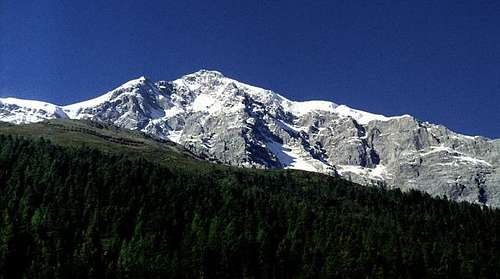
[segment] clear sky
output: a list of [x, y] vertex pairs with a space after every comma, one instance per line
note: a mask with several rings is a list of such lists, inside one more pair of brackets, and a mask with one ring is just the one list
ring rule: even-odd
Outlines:
[[90, 1], [39, 0], [35, 1], [0, 0], [0, 95], [43, 100], [59, 104], [65, 104], [97, 96], [131, 79], [144, 75], [156, 80], [170, 80], [202, 68], [219, 70], [227, 76], [255, 85], [270, 89], [294, 100], [322, 99], [385, 115], [411, 114], [422, 120], [442, 124], [462, 133], [500, 138], [500, 1], [443, 1], [353, 1], [258, 1], [215, 0], [139, 1], [118, 0]]

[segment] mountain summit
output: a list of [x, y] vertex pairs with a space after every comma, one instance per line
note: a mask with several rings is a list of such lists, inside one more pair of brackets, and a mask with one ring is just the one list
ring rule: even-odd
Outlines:
[[0, 99], [0, 120], [18, 124], [35, 122], [56, 118], [89, 119], [111, 123], [118, 126], [147, 133], [182, 145], [201, 157], [236, 166], [262, 168], [290, 168], [336, 175], [361, 183], [420, 190], [439, 196], [445, 195], [452, 199], [500, 206], [500, 142], [481, 137], [472, 137], [458, 134], [442, 126], [420, 121], [408, 115], [390, 117], [366, 112], [326, 101], [292, 101], [272, 91], [249, 85], [227, 77], [216, 71], [201, 70], [172, 81], [162, 81], [154, 82], [145, 77], [132, 80], [101, 96], [90, 100], [65, 106], [60, 106], [44, 102], [6, 98]]

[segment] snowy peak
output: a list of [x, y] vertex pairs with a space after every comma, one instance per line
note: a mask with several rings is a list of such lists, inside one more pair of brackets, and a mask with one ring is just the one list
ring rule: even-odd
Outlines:
[[182, 76], [181, 79], [195, 79], [199, 81], [203, 81], [206, 83], [213, 82], [214, 80], [221, 79], [225, 78], [225, 77], [221, 72], [214, 70], [201, 69], [193, 73]]
[[117, 100], [128, 96], [130, 97], [143, 98], [147, 96], [154, 96], [160, 94], [160, 92], [156, 85], [143, 75], [139, 78], [131, 80], [112, 90], [96, 98], [68, 105], [62, 107], [66, 114], [72, 118], [84, 118], [92, 116], [92, 108], [103, 106], [108, 103], [117, 101]]
[[412, 118], [410, 115], [406, 115], [389, 117], [383, 115], [371, 113], [359, 110], [353, 109], [345, 105], [340, 105], [335, 108], [334, 113], [344, 117], [349, 117], [355, 120], [362, 125], [366, 125], [372, 121], [388, 121], [401, 118], [408, 117]]
[[[327, 112], [335, 114], [342, 117], [349, 117], [355, 120], [360, 124], [365, 125], [372, 121], [387, 121], [404, 117], [411, 117], [408, 115], [389, 117], [354, 109], [344, 105], [339, 105], [333, 102], [316, 100], [312, 101], [292, 101], [270, 90], [257, 87], [226, 77], [221, 73], [217, 71], [207, 70], [201, 70], [192, 74], [188, 74], [173, 82], [174, 86], [180, 90], [191, 92], [195, 94], [210, 94], [219, 95], [223, 93], [231, 92], [228, 87], [234, 90], [243, 92], [254, 99], [267, 105], [271, 105], [276, 104], [282, 107], [283, 110], [299, 117], [312, 112], [322, 113]], [[202, 97], [203, 102], [212, 100]]]
[[303, 101], [301, 102], [291, 101], [287, 99], [284, 99], [283, 104], [286, 110], [295, 115], [300, 116], [313, 112], [325, 112], [334, 113], [338, 105], [332, 102], [324, 101]]
[[342, 105], [327, 101], [292, 101], [273, 91], [257, 87], [226, 77], [220, 71], [201, 69], [171, 82], [165, 81], [153, 82], [144, 76], [131, 80], [112, 90], [98, 97], [88, 100], [64, 106], [59, 106], [43, 102], [10, 98], [1, 99], [4, 107], [11, 106], [1, 115], [3, 120], [16, 123], [24, 123], [38, 121], [53, 117], [88, 118], [94, 118], [94, 108], [113, 107], [116, 103], [133, 105], [137, 106], [145, 102], [156, 107], [155, 109], [163, 111], [163, 115], [172, 115], [182, 111], [214, 113], [224, 111], [231, 103], [235, 103], [237, 108], [241, 108], [241, 104], [246, 97], [272, 109], [289, 113], [299, 118], [311, 113], [321, 114], [330, 113], [342, 118], [351, 118], [361, 125], [366, 125], [373, 121], [388, 121], [412, 116], [406, 115], [390, 117], [358, 110]]
[[10, 98], [0, 98], [0, 103], [3, 105], [8, 106], [8, 105], [17, 107], [30, 109], [34, 111], [44, 111], [53, 113], [57, 110], [57, 106], [49, 103], [40, 101], [14, 98], [8, 97]]
[[347, 106], [327, 101], [296, 101], [290, 100], [275, 92], [247, 84], [225, 76], [217, 71], [201, 70], [172, 81], [154, 82], [144, 76], [134, 79], [94, 99], [59, 107], [49, 103], [11, 98], [0, 99], [0, 120], [15, 123], [30, 123], [55, 118], [92, 119], [143, 132], [179, 143], [202, 158], [235, 166], [258, 168], [291, 168], [342, 176], [360, 183], [395, 186], [405, 189], [418, 189], [434, 195], [445, 195], [453, 199], [477, 202], [500, 206], [500, 141], [491, 141], [485, 138], [464, 136], [453, 132], [442, 126], [419, 121], [408, 115], [390, 117], [354, 109]]
[[187, 88], [190, 91], [197, 91], [203, 88], [214, 88], [224, 85], [225, 78], [220, 72], [214, 71], [205, 70], [201, 70], [194, 73], [182, 76], [180, 79], [173, 81], [174, 85]]
[[32, 123], [54, 118], [67, 118], [67, 116], [63, 110], [59, 107], [50, 103], [32, 100], [28, 100], [13, 98], [0, 98], [0, 119], [3, 121], [18, 124]]
[[222, 73], [215, 71], [201, 70], [192, 74], [186, 75], [172, 82], [171, 81], [173, 94], [170, 95], [171, 101], [181, 110], [187, 111], [211, 113], [232, 112], [243, 110], [246, 97], [257, 102], [267, 103], [271, 100], [276, 99], [278, 95], [269, 90], [259, 88], [225, 77]]

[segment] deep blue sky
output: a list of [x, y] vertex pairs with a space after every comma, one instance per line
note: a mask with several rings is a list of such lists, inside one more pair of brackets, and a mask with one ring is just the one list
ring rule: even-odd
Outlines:
[[192, 1], [188, 0], [166, 1], [86, 1], [40, 0], [34, 1], [0, 0], [0, 95], [44, 100], [60, 104], [66, 104], [96, 96], [142, 74], [156, 79], [173, 79], [201, 68], [216, 69], [231, 77], [252, 84], [271, 89], [295, 100], [324, 99], [385, 115], [411, 114], [422, 120], [443, 124], [464, 134], [477, 134], [500, 138], [500, 1], [352, 1], [234, 1]]

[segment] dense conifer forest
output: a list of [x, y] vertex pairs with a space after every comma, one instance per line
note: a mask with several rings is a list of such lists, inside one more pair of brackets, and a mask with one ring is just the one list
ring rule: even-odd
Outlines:
[[159, 164], [146, 159], [125, 154], [104, 152], [94, 147], [76, 146], [62, 146], [46, 140], [0, 134], [0, 278], [491, 278], [500, 277], [500, 211], [465, 203], [449, 202], [446, 198], [436, 199], [416, 191], [405, 193], [395, 190], [360, 186], [338, 178], [299, 171], [266, 171], [231, 168], [204, 163], [194, 164]]

